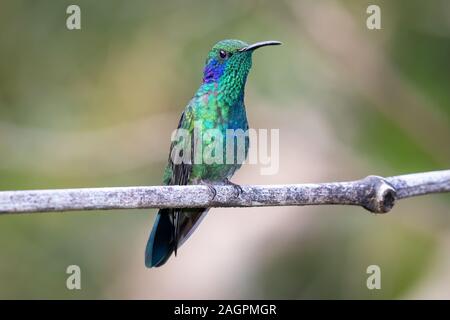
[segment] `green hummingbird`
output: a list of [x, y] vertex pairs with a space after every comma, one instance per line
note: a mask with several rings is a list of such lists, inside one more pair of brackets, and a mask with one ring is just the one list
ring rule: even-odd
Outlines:
[[[248, 130], [248, 124], [244, 102], [244, 90], [247, 77], [252, 65], [252, 55], [255, 49], [266, 46], [282, 44], [277, 41], [270, 41], [258, 42], [251, 45], [239, 40], [222, 40], [213, 46], [208, 54], [204, 68], [202, 84], [183, 112], [178, 125], [178, 130], [183, 130], [191, 134], [191, 140], [183, 143], [193, 143], [188, 148], [199, 148], [203, 151], [213, 143], [213, 139], [201, 139], [193, 138], [195, 129], [201, 133], [212, 129], [218, 131], [223, 137], [222, 142], [226, 146], [227, 130]], [[162, 266], [177, 249], [181, 246], [197, 227], [209, 209], [205, 208], [191, 208], [171, 209], [166, 208], [159, 210], [146, 246], [145, 257], [145, 265], [150, 268]], [[213, 184], [231, 184], [241, 191], [239, 186], [229, 181], [232, 176], [242, 165], [242, 161], [238, 161], [238, 155], [234, 154], [232, 161], [208, 161], [208, 157], [216, 156], [202, 154], [202, 161], [195, 161], [194, 155], [190, 154], [187, 161], [174, 161], [173, 152], [177, 143], [172, 142], [170, 150], [168, 163], [164, 171], [163, 182], [166, 185], [207, 184], [215, 195]], [[248, 134], [245, 138], [244, 151], [246, 159], [249, 145]]]

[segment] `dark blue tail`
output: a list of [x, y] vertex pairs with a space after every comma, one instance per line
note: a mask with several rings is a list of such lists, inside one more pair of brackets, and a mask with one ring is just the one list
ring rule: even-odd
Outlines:
[[173, 237], [173, 233], [174, 227], [170, 218], [169, 209], [161, 209], [157, 214], [155, 222], [147, 243], [145, 254], [145, 265], [149, 268], [154, 267], [158, 267], [164, 264], [168, 259], [171, 255], [174, 250]]

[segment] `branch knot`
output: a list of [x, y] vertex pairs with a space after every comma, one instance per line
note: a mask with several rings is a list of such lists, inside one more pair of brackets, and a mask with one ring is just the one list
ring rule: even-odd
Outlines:
[[388, 182], [384, 178], [379, 176], [372, 175], [363, 179], [362, 182], [367, 188], [369, 194], [364, 198], [366, 199], [362, 205], [366, 209], [374, 213], [386, 213], [390, 211], [393, 207], [397, 198], [397, 193], [395, 188]]

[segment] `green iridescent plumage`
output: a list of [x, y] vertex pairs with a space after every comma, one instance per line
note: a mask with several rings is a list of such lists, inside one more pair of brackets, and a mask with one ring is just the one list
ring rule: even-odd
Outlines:
[[[251, 45], [239, 40], [224, 40], [217, 43], [210, 51], [206, 60], [202, 84], [183, 112], [178, 127], [189, 133], [190, 140], [183, 140], [185, 150], [191, 147], [194, 149], [200, 147], [200, 150], [208, 150], [218, 142], [213, 139], [205, 139], [203, 134], [212, 128], [219, 133], [222, 140], [224, 154], [220, 156], [224, 161], [218, 161], [215, 153], [201, 152], [201, 164], [194, 160], [195, 150], [191, 154], [189, 160], [181, 163], [174, 161], [173, 153], [175, 149], [176, 142], [172, 142], [168, 163], [165, 169], [163, 180], [164, 184], [171, 185], [230, 183], [228, 180], [241, 165], [236, 151], [230, 164], [225, 152], [227, 144], [227, 129], [247, 131], [248, 125], [244, 103], [244, 88], [252, 63], [252, 54], [255, 49], [263, 46], [281, 44], [274, 41], [262, 42]], [[190, 235], [209, 209], [204, 209], [162, 209], [158, 212], [155, 223], [147, 244], [145, 262], [147, 267], [162, 266], [170, 256]], [[246, 157], [249, 145], [248, 136], [244, 140], [244, 158]], [[196, 139], [194, 133], [197, 129], [203, 139]], [[233, 141], [237, 138], [232, 137]]]

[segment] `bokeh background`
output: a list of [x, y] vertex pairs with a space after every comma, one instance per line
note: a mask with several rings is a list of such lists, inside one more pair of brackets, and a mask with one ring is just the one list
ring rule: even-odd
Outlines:
[[[261, 177], [258, 165], [244, 165], [233, 181], [243, 184], [303, 183], [358, 179], [369, 174], [390, 175], [450, 168], [450, 2], [445, 0], [419, 1], [183, 1], [34, 1], [2, 0], [0, 4], [0, 190], [47, 188], [159, 185], [172, 134], [183, 108], [200, 84], [205, 56], [211, 46], [220, 39], [235, 38], [247, 41], [280, 40], [285, 44], [256, 52], [245, 93], [250, 126], [254, 128], [280, 129], [280, 171], [275, 175]], [[165, 298], [450, 298], [450, 200], [448, 195], [432, 195], [399, 202], [390, 214], [376, 216], [356, 207], [314, 207], [213, 209], [176, 258], [160, 269], [145, 269], [143, 253], [156, 210], [57, 213], [0, 216], [0, 298], [66, 298], [137, 298], [142, 299]], [[66, 30], [66, 7], [72, 3], [81, 6], [82, 30]], [[66, 267], [72, 264], [81, 266], [82, 290], [66, 290]], [[382, 31], [366, 29], [367, 5], [378, 4], [382, 11]], [[366, 289], [366, 268], [373, 264], [381, 266], [381, 290]]]

